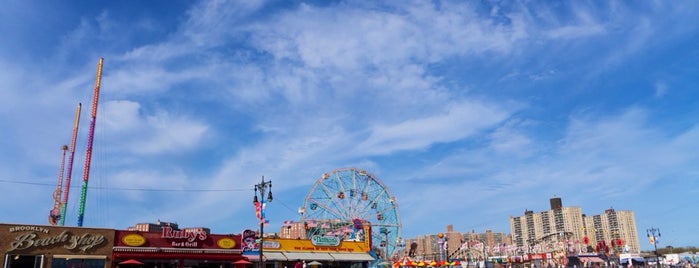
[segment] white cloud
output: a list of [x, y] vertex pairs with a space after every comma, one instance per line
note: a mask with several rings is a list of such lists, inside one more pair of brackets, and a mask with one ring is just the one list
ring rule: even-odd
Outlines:
[[666, 94], [668, 90], [668, 86], [662, 81], [656, 81], [655, 86], [655, 97], [662, 97]]
[[513, 42], [526, 36], [518, 25], [491, 25], [491, 21], [483, 20], [468, 7], [456, 5], [437, 10], [434, 6], [428, 5], [401, 7], [407, 12], [397, 14], [346, 6], [340, 6], [330, 9], [302, 5], [298, 12], [283, 14], [275, 24], [267, 25], [257, 25], [253, 28], [256, 32], [252, 39], [255, 45], [274, 55], [278, 59], [287, 59], [300, 62], [311, 68], [330, 68], [344, 70], [351, 70], [369, 67], [382, 69], [387, 65], [404, 64], [414, 62], [433, 62], [456, 55], [464, 55], [492, 50], [507, 53]]
[[[141, 95], [146, 94], [155, 94], [170, 91], [174, 87], [180, 83], [201, 77], [203, 73], [203, 69], [194, 68], [180, 71], [178, 70], [166, 70], [165, 66], [151, 65], [133, 65], [109, 70], [103, 79], [103, 86], [111, 91], [110, 93], [116, 96]], [[109, 61], [106, 58], [105, 62]]]
[[570, 179], [579, 183], [583, 181], [596, 184], [596, 189], [603, 189], [602, 196], [606, 191], [619, 196], [623, 191], [633, 192], [666, 177], [670, 174], [674, 173], [674, 169], [692, 170], [690, 163], [694, 157], [689, 155], [686, 146], [675, 146], [677, 138], [685, 136], [685, 134], [675, 137], [666, 135], [661, 127], [650, 124], [646, 109], [632, 108], [618, 115], [597, 119], [581, 117], [573, 119], [557, 154], [563, 159], [555, 167], [561, 170], [566, 170]]
[[495, 125], [507, 118], [511, 112], [488, 103], [472, 102], [453, 103], [439, 114], [432, 115], [425, 117], [407, 120], [391, 125], [377, 125], [372, 128], [368, 138], [358, 146], [357, 151], [366, 154], [389, 154], [396, 151], [409, 150], [422, 150], [436, 143], [452, 142], [471, 136]]
[[133, 131], [138, 129], [141, 125], [140, 104], [136, 102], [123, 100], [121, 101], [118, 100], [114, 101], [109, 101], [103, 104], [105, 112], [105, 117], [103, 121], [106, 126], [105, 128], [109, 131]]
[[226, 37], [230, 35], [232, 30], [245, 23], [245, 19], [256, 11], [263, 7], [264, 1], [259, 0], [249, 1], [218, 1], [209, 1], [196, 4], [188, 11], [187, 21], [182, 24], [181, 35], [199, 46], [208, 47], [222, 45]]
[[143, 154], [182, 153], [197, 148], [200, 144], [209, 127], [204, 123], [184, 117], [175, 117], [164, 111], [151, 115], [140, 113], [140, 104], [130, 101], [112, 101], [105, 103], [105, 111], [103, 117], [106, 125], [104, 133], [109, 141], [118, 144], [123, 144], [131, 154]]
[[497, 129], [490, 135], [492, 149], [501, 154], [509, 154], [525, 156], [530, 155], [535, 152], [530, 147], [535, 145], [533, 140], [517, 130], [524, 127], [523, 124], [516, 124], [511, 122]]
[[601, 34], [605, 32], [604, 26], [599, 25], [577, 25], [573, 26], [565, 26], [550, 30], [546, 34], [547, 37], [554, 39], [575, 39], [588, 36]]

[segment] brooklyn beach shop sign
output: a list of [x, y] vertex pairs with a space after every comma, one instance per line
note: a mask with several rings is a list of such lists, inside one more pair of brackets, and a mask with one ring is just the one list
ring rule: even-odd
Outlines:
[[74, 234], [67, 230], [64, 230], [60, 233], [55, 235], [51, 235], [49, 229], [35, 226], [19, 226], [10, 228], [10, 232], [31, 231], [20, 234], [15, 237], [14, 241], [10, 242], [10, 246], [7, 252], [12, 252], [18, 250], [35, 249], [53, 247], [62, 245], [65, 249], [72, 250], [76, 249], [85, 252], [90, 250], [105, 243], [107, 240], [104, 235], [91, 233], [78, 234]]

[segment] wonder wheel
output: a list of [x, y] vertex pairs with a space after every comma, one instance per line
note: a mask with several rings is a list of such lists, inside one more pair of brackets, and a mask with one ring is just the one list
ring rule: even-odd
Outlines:
[[299, 209], [306, 231], [306, 235], [310, 238], [315, 235], [331, 235], [340, 236], [343, 240], [366, 241], [371, 241], [372, 250], [379, 259], [385, 261], [398, 258], [404, 246], [401, 236], [401, 226], [398, 205], [394, 197], [386, 186], [372, 174], [355, 168], [342, 168], [322, 175], [314, 184], [306, 196], [303, 207]]

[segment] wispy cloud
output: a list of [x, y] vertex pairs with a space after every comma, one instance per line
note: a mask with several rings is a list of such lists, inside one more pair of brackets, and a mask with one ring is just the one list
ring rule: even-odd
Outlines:
[[666, 93], [667, 95], [668, 87], [663, 81], [657, 81], [655, 84], [655, 96], [658, 97], [663, 97]]
[[111, 101], [106, 103], [103, 116], [105, 126], [103, 130], [107, 140], [118, 146], [122, 144], [125, 148], [118, 151], [127, 150], [132, 154], [148, 154], [181, 153], [194, 149], [201, 145], [202, 140], [208, 128], [206, 124], [182, 117], [174, 117], [166, 112], [157, 112], [153, 114], [146, 114], [141, 111], [138, 103], [127, 101]]
[[453, 142], [473, 135], [497, 124], [506, 118], [510, 112], [486, 104], [475, 102], [464, 102], [447, 107], [442, 113], [423, 118], [417, 118], [392, 125], [379, 125], [372, 128], [369, 137], [358, 146], [357, 150], [366, 154], [387, 154], [398, 151], [407, 150], [420, 150], [425, 149], [431, 145], [437, 143]]

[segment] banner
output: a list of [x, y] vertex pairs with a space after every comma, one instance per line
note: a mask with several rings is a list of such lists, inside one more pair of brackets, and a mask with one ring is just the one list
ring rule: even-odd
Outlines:
[[256, 217], [260, 220], [262, 220], [261, 207], [261, 205], [259, 201], [258, 202], [254, 202], [255, 208]]

